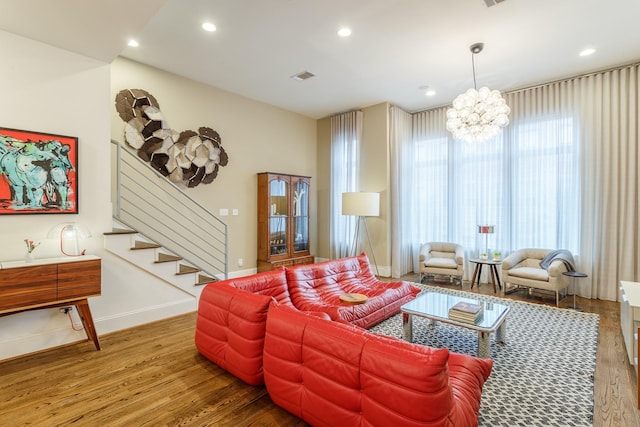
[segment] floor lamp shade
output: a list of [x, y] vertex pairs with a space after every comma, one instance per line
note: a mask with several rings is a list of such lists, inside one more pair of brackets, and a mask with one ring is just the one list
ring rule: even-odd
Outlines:
[[376, 217], [380, 215], [380, 194], [372, 192], [346, 192], [342, 194], [342, 215], [365, 216], [374, 216]]

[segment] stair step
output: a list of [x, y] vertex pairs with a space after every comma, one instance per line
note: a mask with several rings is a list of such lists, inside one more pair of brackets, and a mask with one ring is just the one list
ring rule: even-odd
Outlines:
[[179, 275], [184, 274], [196, 273], [200, 271], [198, 268], [193, 267], [180, 264], [179, 267], [179, 271], [175, 274]]
[[125, 229], [121, 229], [115, 228], [117, 229], [112, 229], [112, 231], [102, 233], [105, 235], [112, 235], [131, 234], [136, 234], [138, 233], [134, 230]]
[[[105, 245], [105, 247], [117, 254], [124, 257], [130, 261], [142, 257], [146, 259], [147, 253], [141, 252], [128, 256], [123, 252], [124, 248], [121, 246], [119, 251], [115, 242], [121, 242], [130, 250], [160, 249], [154, 252], [155, 259], [152, 264], [159, 264], [153, 269], [146, 270], [158, 277], [166, 277], [165, 280], [186, 291], [196, 296], [202, 291], [201, 287], [210, 283], [220, 281], [215, 276], [211, 277], [206, 274], [202, 274], [200, 268], [189, 265], [182, 264], [181, 262], [187, 262], [182, 257], [175, 255], [161, 245], [147, 241], [144, 236], [138, 237], [128, 238], [124, 236], [134, 234], [139, 234], [136, 230], [115, 227], [111, 230], [102, 234], [108, 236], [122, 236], [104, 240], [114, 242], [113, 246]], [[178, 273], [175, 269], [172, 265], [166, 264], [170, 262], [178, 262]], [[195, 280], [184, 276], [189, 274], [195, 274]], [[173, 274], [180, 277], [169, 278]], [[133, 239], [133, 246], [129, 243]], [[155, 273], [151, 271], [155, 269]]]
[[134, 245], [135, 246], [130, 249], [134, 250], [147, 249], [151, 249], [160, 248], [161, 246], [157, 244], [148, 242], [136, 241]]
[[198, 280], [196, 284], [196, 286], [203, 285], [205, 285], [209, 283], [218, 281], [218, 279], [210, 277], [205, 275], [199, 274], [198, 276]]
[[161, 263], [179, 261], [183, 259], [183, 258], [178, 256], [162, 253], [158, 253], [158, 255], [157, 259], [154, 263]]

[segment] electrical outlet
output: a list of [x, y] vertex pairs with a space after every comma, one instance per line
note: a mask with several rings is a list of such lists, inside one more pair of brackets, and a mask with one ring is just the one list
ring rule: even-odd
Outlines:
[[66, 314], [73, 310], [71, 306], [67, 306], [69, 307], [61, 307], [59, 310], [61, 313]]
[[242, 267], [244, 264], [244, 262], [242, 258], [239, 258], [237, 263], [239, 267]]

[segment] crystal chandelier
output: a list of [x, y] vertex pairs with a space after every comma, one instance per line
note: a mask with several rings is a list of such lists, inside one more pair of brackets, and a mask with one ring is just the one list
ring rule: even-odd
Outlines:
[[472, 55], [472, 64], [474, 87], [461, 94], [454, 99], [452, 108], [448, 108], [446, 127], [453, 135], [455, 139], [471, 142], [485, 141], [497, 135], [501, 128], [509, 124], [508, 116], [510, 109], [498, 90], [491, 90], [484, 86], [477, 91], [474, 56], [482, 51], [484, 43], [474, 43], [470, 48]]

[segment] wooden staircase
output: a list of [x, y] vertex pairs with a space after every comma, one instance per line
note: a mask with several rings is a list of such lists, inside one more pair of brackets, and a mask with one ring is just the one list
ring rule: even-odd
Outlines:
[[[110, 251], [156, 276], [171, 283], [192, 294], [199, 296], [201, 289], [188, 289], [191, 287], [201, 287], [211, 282], [218, 281], [218, 278], [209, 276], [201, 272], [201, 270], [185, 262], [183, 258], [177, 255], [170, 253], [163, 247], [155, 243], [144, 240], [144, 237], [134, 230], [119, 228], [114, 228], [109, 232], [105, 232], [105, 248]], [[120, 236], [127, 236], [129, 244], [127, 249], [117, 247], [114, 243], [109, 242], [110, 237], [120, 238]], [[140, 262], [141, 257], [135, 255], [139, 252], [152, 254], [153, 258], [152, 262]], [[148, 264], [161, 266], [166, 265], [174, 265], [170, 268], [154, 268]], [[173, 275], [175, 278], [167, 277]], [[122, 246], [121, 242], [118, 246]], [[193, 280], [189, 278], [193, 276]]]

